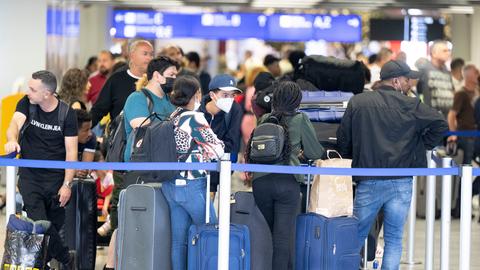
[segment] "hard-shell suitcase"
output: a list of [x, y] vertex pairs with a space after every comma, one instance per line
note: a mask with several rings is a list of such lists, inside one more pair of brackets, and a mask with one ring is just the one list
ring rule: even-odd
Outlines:
[[232, 196], [231, 207], [231, 222], [237, 224], [242, 224], [248, 227], [250, 234], [251, 262], [251, 270], [259, 270], [272, 269], [272, 258], [273, 254], [272, 237], [270, 229], [263, 215], [255, 203], [255, 200], [252, 192], [237, 192]]
[[[358, 236], [358, 221], [353, 217], [341, 217], [329, 218], [313, 213], [302, 214], [297, 217], [296, 232], [296, 270], [333, 270], [358, 269], [360, 264], [360, 260]], [[311, 181], [311, 177], [309, 174], [307, 186], [307, 197], [308, 197]], [[308, 198], [306, 209], [308, 209]]]
[[302, 102], [301, 100], [302, 105], [311, 104], [327, 103], [334, 104], [338, 104], [342, 105], [350, 99], [354, 94], [349, 92], [335, 91], [302, 91]]
[[[216, 270], [218, 261], [218, 225], [211, 224], [199, 225], [201, 226], [192, 225], [189, 230], [188, 257], [188, 270]], [[247, 225], [230, 224], [229, 270], [246, 270], [250, 269], [250, 239]]]
[[[209, 224], [210, 210], [210, 177], [208, 174], [206, 188], [206, 224], [202, 225], [191, 225], [189, 229], [188, 255], [187, 270], [218, 270], [218, 236], [219, 232], [217, 224]], [[250, 270], [250, 234], [247, 226], [238, 224], [230, 224], [229, 253], [229, 270]]]
[[330, 108], [303, 108], [298, 111], [305, 113], [308, 117], [310, 121], [315, 122], [339, 123], [340, 123], [343, 116], [345, 112], [345, 108], [332, 107]]
[[87, 179], [83, 180], [74, 180], [71, 191], [71, 197], [65, 208], [64, 240], [67, 247], [71, 250], [76, 250], [76, 269], [83, 270], [91, 270], [95, 268], [96, 253], [97, 217], [97, 201], [96, 186], [93, 179]]
[[171, 270], [171, 228], [169, 208], [161, 189], [161, 184], [155, 184], [135, 184], [128, 187], [120, 194], [119, 209], [119, 219], [116, 243], [117, 264], [115, 269], [120, 270], [140, 269]]

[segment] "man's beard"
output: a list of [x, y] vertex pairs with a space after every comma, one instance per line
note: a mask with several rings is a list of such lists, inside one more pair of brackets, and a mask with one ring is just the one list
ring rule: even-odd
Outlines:
[[109, 70], [103, 67], [100, 67], [99, 69], [99, 73], [103, 75], [107, 75], [109, 72]]

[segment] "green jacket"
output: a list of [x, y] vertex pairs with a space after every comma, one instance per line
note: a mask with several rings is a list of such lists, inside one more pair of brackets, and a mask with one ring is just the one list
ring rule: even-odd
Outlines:
[[[299, 156], [301, 155], [301, 151], [303, 150], [303, 155], [306, 159], [310, 159], [314, 160], [322, 158], [325, 151], [324, 149], [317, 139], [315, 131], [307, 115], [303, 113], [299, 113], [291, 116], [287, 116], [287, 122], [290, 142], [291, 144], [291, 153], [288, 165], [295, 166], [299, 166], [300, 164]], [[271, 114], [264, 114], [258, 121], [258, 125], [264, 122]], [[254, 173], [253, 180], [267, 174], [268, 173]], [[296, 180], [303, 183], [304, 175], [295, 175]]]

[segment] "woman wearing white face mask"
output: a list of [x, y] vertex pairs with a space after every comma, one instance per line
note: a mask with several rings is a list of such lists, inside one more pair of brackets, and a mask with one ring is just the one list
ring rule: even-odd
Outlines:
[[[243, 110], [241, 106], [234, 101], [234, 96], [243, 92], [236, 87], [236, 79], [227, 74], [219, 74], [212, 79], [209, 84], [209, 93], [203, 97], [202, 104], [199, 110], [205, 114], [205, 117], [212, 129], [219, 139], [223, 141], [225, 145], [225, 153], [230, 153], [230, 155], [232, 162], [236, 162], [241, 142], [241, 135], [240, 128], [243, 115]], [[211, 172], [211, 190], [213, 193], [217, 191], [217, 186], [219, 182], [219, 177], [217, 172]]]
[[[223, 155], [224, 147], [222, 141], [218, 139], [209, 126], [203, 114], [194, 110], [199, 107], [201, 96], [200, 85], [197, 79], [191, 76], [185, 75], [176, 79], [171, 96], [171, 103], [179, 107], [170, 115], [175, 127], [174, 131], [177, 154], [179, 162], [207, 162], [213, 159], [217, 159]], [[162, 183], [162, 190], [170, 207], [172, 238], [172, 270], [185, 270], [187, 265], [187, 246], [188, 230], [191, 224], [201, 225], [205, 223], [206, 202], [205, 198], [206, 186], [206, 172], [202, 170], [191, 170], [187, 172], [182, 172], [176, 178]], [[215, 211], [210, 211], [210, 222], [216, 223]], [[213, 209], [212, 203], [209, 209]]]

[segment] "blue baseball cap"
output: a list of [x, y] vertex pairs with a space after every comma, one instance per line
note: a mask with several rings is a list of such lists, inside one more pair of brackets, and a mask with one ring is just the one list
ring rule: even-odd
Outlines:
[[209, 91], [215, 90], [220, 89], [218, 90], [229, 91], [236, 91], [241, 93], [242, 91], [236, 87], [236, 82], [235, 78], [230, 75], [226, 74], [220, 74], [218, 75], [217, 75], [210, 81], [209, 86]]

